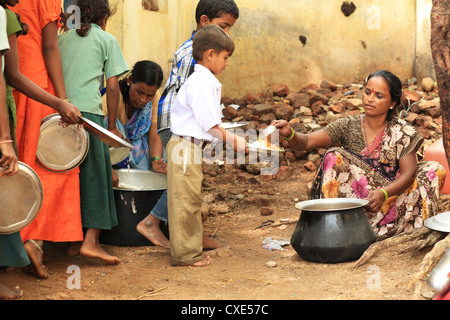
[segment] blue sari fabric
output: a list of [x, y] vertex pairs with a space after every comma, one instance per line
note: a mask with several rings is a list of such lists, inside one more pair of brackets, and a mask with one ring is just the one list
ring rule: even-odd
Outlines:
[[[119, 163], [114, 165], [114, 167], [121, 168], [128, 168], [144, 170], [151, 170], [150, 155], [150, 149], [148, 141], [152, 118], [152, 102], [149, 102], [144, 108], [135, 110], [129, 121], [124, 125], [118, 120], [115, 122], [117, 127], [131, 143], [134, 147], [132, 153], [131, 158], [128, 158]], [[105, 123], [107, 123], [107, 118], [105, 118]]]

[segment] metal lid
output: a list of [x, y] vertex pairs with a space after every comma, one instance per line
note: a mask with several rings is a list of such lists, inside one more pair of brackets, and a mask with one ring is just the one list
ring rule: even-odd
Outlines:
[[449, 232], [450, 234], [450, 212], [445, 212], [431, 217], [426, 220], [425, 219], [424, 225], [428, 228], [436, 231], [445, 232]]
[[367, 200], [355, 198], [324, 198], [320, 199], [316, 199], [299, 202], [295, 206], [297, 209], [311, 211], [316, 211], [323, 212], [334, 211], [352, 209], [365, 206], [369, 203]]
[[8, 234], [18, 232], [32, 222], [39, 212], [43, 202], [43, 190], [41, 182], [34, 170], [26, 164], [19, 162], [19, 171], [15, 175], [9, 176], [4, 176], [0, 177], [0, 209], [0, 234]]
[[89, 138], [87, 132], [81, 127], [74, 125], [70, 125], [65, 128], [59, 125], [62, 117], [58, 114], [53, 114], [42, 119], [41, 123], [40, 134], [36, 154], [36, 159], [39, 165], [48, 170], [54, 172], [64, 172], [69, 171], [77, 167], [85, 158], [89, 149]]

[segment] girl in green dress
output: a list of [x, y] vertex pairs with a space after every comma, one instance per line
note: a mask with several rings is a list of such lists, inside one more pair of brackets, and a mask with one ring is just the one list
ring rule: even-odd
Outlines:
[[[116, 39], [110, 34], [105, 31], [106, 23], [111, 14], [108, 0], [77, 0], [76, 5], [80, 8], [81, 16], [81, 25], [79, 29], [73, 29], [59, 36], [59, 44], [62, 60], [64, 78], [68, 97], [80, 110], [84, 117], [104, 127], [104, 116], [102, 110], [102, 100], [100, 90], [100, 78], [104, 75], [106, 82], [106, 89], [108, 112], [108, 130], [122, 138], [123, 134], [116, 127], [117, 112], [120, 95], [118, 78], [128, 72], [128, 68]], [[99, 243], [100, 230], [110, 230], [118, 224], [112, 182], [112, 169], [108, 145], [91, 136], [89, 152], [80, 167], [80, 188], [82, 224], [86, 231], [84, 240], [80, 248], [80, 253], [85, 256], [99, 258], [106, 264], [114, 264], [119, 263], [120, 259], [107, 253]]]

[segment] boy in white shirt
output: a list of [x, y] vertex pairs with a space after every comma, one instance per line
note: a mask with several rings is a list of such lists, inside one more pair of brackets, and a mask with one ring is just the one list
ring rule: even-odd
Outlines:
[[167, 149], [168, 167], [167, 165], [169, 230], [171, 249], [170, 265], [206, 266], [210, 264], [210, 257], [203, 257], [203, 229], [201, 213], [202, 199], [202, 151], [205, 143], [223, 141], [232, 145], [235, 151], [239, 153], [248, 153], [245, 139], [221, 128], [221, 112], [220, 103], [222, 86], [215, 76], [220, 74], [228, 65], [228, 59], [234, 51], [234, 44], [231, 38], [221, 29], [214, 25], [208, 25], [199, 30], [194, 38], [193, 47], [193, 57], [197, 62], [194, 73], [187, 80], [178, 93], [177, 99], [172, 109], [171, 124], [172, 137], [168, 144]]

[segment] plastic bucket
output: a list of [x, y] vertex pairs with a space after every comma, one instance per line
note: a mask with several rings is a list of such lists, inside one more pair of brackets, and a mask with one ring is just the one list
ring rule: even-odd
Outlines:
[[445, 182], [442, 193], [446, 194], [450, 194], [450, 172], [445, 151], [442, 138], [440, 138], [437, 140], [425, 150], [424, 157], [423, 161], [436, 161], [443, 165], [446, 171], [446, 177]]

